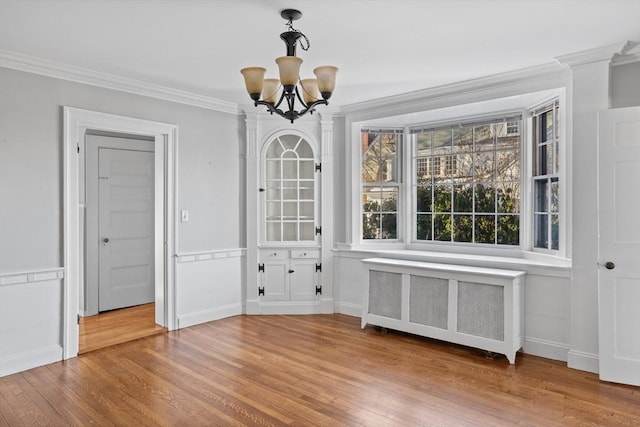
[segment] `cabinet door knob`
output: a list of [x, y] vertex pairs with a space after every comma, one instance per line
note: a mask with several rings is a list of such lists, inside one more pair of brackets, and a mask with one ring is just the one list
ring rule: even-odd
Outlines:
[[291, 273], [290, 274], [295, 272], [295, 271], [291, 269], [287, 271], [289, 272], [287, 273]]
[[610, 270], [614, 269], [615, 267], [615, 263], [611, 261], [609, 261], [605, 263], [605, 268], [609, 269]]

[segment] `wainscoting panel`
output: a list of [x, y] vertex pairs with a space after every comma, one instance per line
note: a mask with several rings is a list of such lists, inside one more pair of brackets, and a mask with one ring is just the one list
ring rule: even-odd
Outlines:
[[182, 328], [223, 318], [242, 314], [242, 268], [244, 253], [244, 249], [232, 249], [204, 252], [179, 254], [177, 258], [176, 279], [177, 327]]
[[62, 296], [64, 272], [62, 268], [6, 274], [0, 274], [0, 377], [57, 361], [62, 360]]

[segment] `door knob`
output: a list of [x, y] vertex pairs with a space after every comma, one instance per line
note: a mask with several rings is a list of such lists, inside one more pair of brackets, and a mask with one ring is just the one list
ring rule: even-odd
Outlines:
[[287, 271], [289, 272], [287, 273], [291, 273], [290, 274], [295, 272], [295, 271], [291, 269]]
[[110, 242], [109, 241], [109, 238], [103, 238], [103, 242], [106, 243]]
[[610, 270], [614, 269], [615, 267], [615, 263], [610, 261], [609, 261], [605, 263], [605, 268], [609, 269]]

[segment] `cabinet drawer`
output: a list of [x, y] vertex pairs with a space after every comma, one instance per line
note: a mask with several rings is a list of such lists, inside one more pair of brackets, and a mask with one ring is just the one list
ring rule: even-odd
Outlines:
[[261, 253], [261, 260], [278, 259], [288, 259], [289, 257], [289, 252], [288, 250], [278, 249], [271, 249], [267, 250], [262, 250]]
[[319, 258], [319, 251], [317, 250], [291, 250], [291, 258], [294, 259], [302, 259], [311, 258], [315, 259]]

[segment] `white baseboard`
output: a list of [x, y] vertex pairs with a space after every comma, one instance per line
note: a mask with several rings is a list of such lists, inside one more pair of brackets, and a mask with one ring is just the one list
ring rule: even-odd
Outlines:
[[220, 307], [179, 315], [177, 321], [177, 329], [179, 329], [224, 318], [242, 314], [242, 305], [239, 303]]
[[10, 356], [0, 360], [0, 377], [20, 372], [55, 362], [61, 361], [63, 357], [63, 348], [59, 345], [38, 349], [32, 351]]
[[349, 303], [336, 301], [334, 304], [334, 309], [336, 313], [338, 313], [356, 317], [362, 317], [362, 306], [358, 304]]
[[599, 356], [596, 354], [583, 352], [575, 350], [569, 350], [568, 355], [568, 361], [567, 366], [574, 369], [581, 370], [594, 373], [599, 373]]
[[559, 361], [567, 362], [568, 356], [569, 346], [565, 344], [541, 339], [525, 337], [524, 342], [524, 353]]
[[319, 301], [289, 301], [285, 302], [259, 302], [256, 311], [250, 313], [247, 309], [247, 314], [286, 315], [318, 314], [323, 314], [323, 307]]

